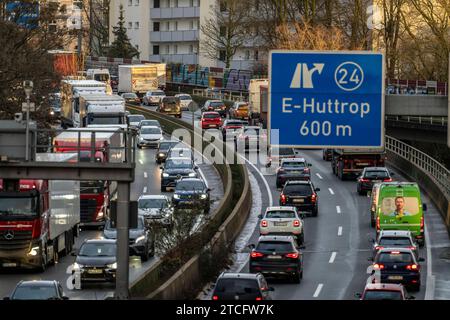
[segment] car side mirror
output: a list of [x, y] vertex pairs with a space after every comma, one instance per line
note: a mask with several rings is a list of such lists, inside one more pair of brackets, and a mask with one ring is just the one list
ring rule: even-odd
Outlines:
[[370, 198], [371, 196], [371, 191], [368, 191], [367, 193], [367, 197]]
[[423, 211], [427, 211], [427, 204], [425, 203], [422, 204], [423, 210]]
[[163, 166], [160, 166], [160, 170], [163, 170]]
[[375, 243], [375, 239], [371, 238], [369, 239], [368, 239], [370, 243], [374, 243], [373, 244]]
[[300, 213], [299, 214], [300, 218], [303, 219], [305, 218], [305, 214], [306, 213], [302, 212]]
[[259, 217], [257, 218], [262, 219], [263, 217], [263, 215], [261, 214], [257, 216]]
[[209, 192], [213, 190], [211, 188], [207, 188], [208, 193]]
[[320, 188], [315, 188], [314, 190], [318, 192], [319, 190], [320, 192]]
[[198, 166], [194, 166], [194, 169], [197, 170], [200, 168]]
[[306, 247], [305, 245], [301, 245], [297, 247], [302, 250], [307, 248]]
[[392, 176], [393, 176], [397, 175], [393, 172], [390, 172], [391, 177]]
[[425, 259], [422, 257], [421, 257], [417, 260], [420, 262], [425, 262]]
[[362, 295], [361, 293], [355, 293], [355, 295], [354, 296], [359, 299], [363, 296]]

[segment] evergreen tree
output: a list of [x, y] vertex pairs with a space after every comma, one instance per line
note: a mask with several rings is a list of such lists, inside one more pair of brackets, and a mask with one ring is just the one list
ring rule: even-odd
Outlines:
[[127, 35], [127, 30], [126, 32], [124, 17], [123, 13], [124, 13], [123, 5], [121, 3], [120, 7], [120, 11], [119, 20], [117, 26], [113, 27], [113, 32], [115, 39], [111, 45], [108, 56], [118, 58], [126, 58], [130, 59], [139, 55], [139, 51], [131, 45], [130, 40]]

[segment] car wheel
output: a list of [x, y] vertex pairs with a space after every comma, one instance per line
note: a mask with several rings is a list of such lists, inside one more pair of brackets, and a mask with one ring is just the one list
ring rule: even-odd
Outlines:
[[318, 215], [318, 210], [319, 209], [315, 208], [312, 213], [312, 216], [317, 217]]
[[166, 192], [167, 191], [166, 187], [162, 186], [161, 187], [161, 192]]
[[145, 248], [147, 249], [145, 249], [143, 254], [139, 257], [141, 257], [141, 261], [144, 262], [148, 261], [149, 257], [149, 251], [147, 247]]
[[137, 147], [137, 148], [141, 149], [143, 147], [138, 144]]
[[302, 233], [299, 237], [298, 239], [299, 245], [303, 245], [304, 243], [304, 232], [302, 232]]
[[420, 282], [412, 286], [411, 287], [411, 291], [417, 292], [420, 291], [420, 286], [421, 286]]
[[297, 283], [297, 284], [301, 282], [300, 272], [299, 274], [297, 271], [297, 273], [293, 275], [292, 280], [293, 283]]

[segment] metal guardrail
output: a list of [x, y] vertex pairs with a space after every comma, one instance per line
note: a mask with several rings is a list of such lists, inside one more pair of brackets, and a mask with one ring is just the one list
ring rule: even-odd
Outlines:
[[414, 123], [422, 124], [426, 124], [440, 126], [447, 126], [448, 124], [448, 117], [434, 117], [412, 116], [393, 116], [387, 115], [385, 120], [396, 121]]
[[403, 158], [412, 163], [425, 172], [431, 177], [435, 180], [439, 187], [448, 195], [450, 195], [450, 170], [445, 167], [434, 159], [423, 152], [401, 141], [389, 136], [386, 136], [386, 149]]

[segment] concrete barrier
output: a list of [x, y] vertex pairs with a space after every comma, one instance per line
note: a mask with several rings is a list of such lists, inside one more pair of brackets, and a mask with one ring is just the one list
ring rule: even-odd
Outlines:
[[448, 113], [448, 97], [444, 96], [422, 95], [385, 95], [386, 108], [385, 113], [387, 115], [393, 115], [426, 116], [447, 117]]

